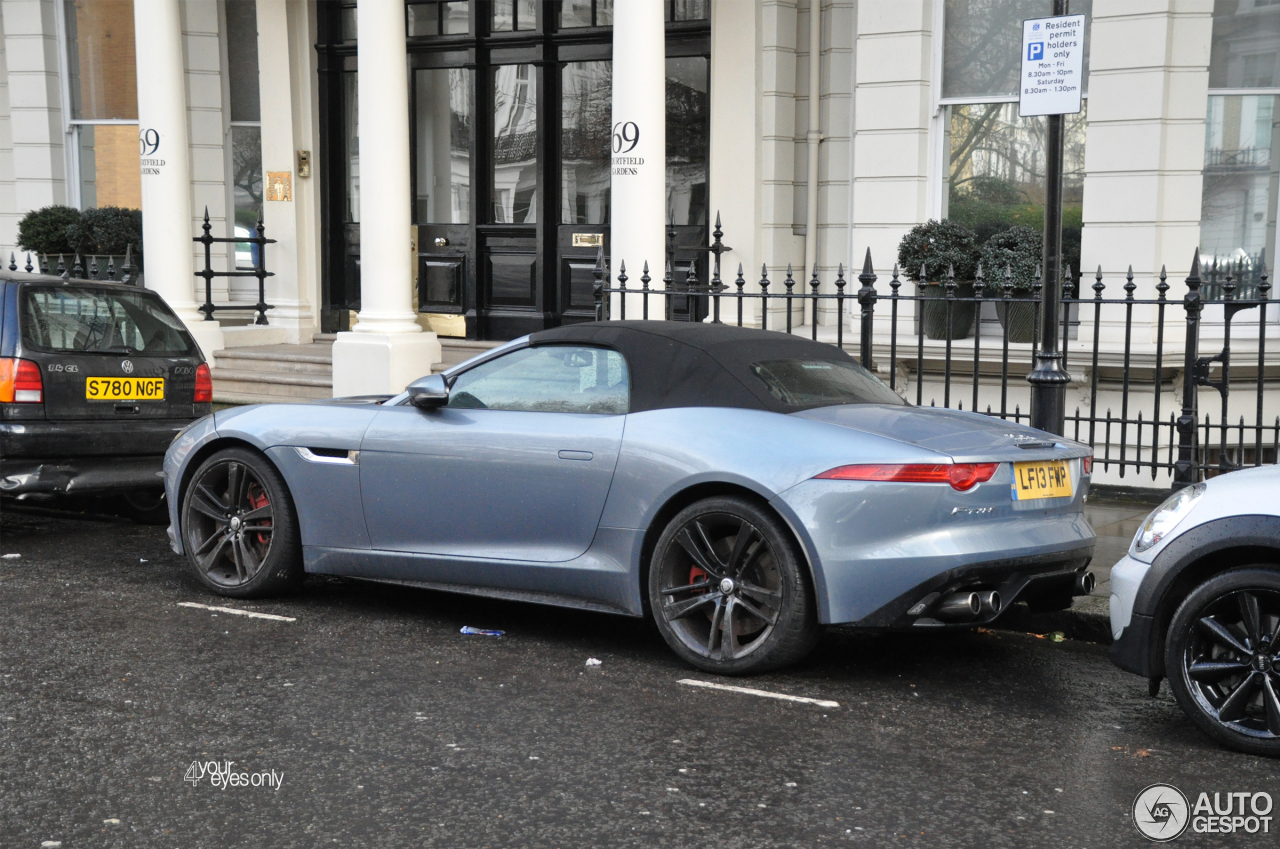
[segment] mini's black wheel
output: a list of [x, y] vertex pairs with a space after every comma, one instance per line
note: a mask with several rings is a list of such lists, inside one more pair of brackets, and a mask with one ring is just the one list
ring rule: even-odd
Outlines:
[[214, 454], [202, 463], [189, 481], [182, 506], [181, 529], [187, 559], [197, 578], [212, 591], [231, 597], [248, 598], [276, 595], [295, 589], [303, 575], [300, 544], [296, 514], [286, 484], [274, 466], [261, 455], [247, 449], [231, 448]]
[[1183, 710], [1207, 735], [1228, 748], [1263, 756], [1280, 757], [1280, 570], [1256, 565], [1223, 573], [1198, 586], [1182, 603], [1171, 621], [1166, 642], [1166, 671], [1173, 694]]
[[649, 598], [653, 616], [665, 640], [678, 655], [697, 667], [720, 674], [745, 674], [759, 672], [797, 662], [813, 648], [821, 634], [808, 577], [788, 531], [768, 510], [744, 498], [720, 497], [701, 500], [679, 512], [669, 523], [656, 544], [649, 572]]

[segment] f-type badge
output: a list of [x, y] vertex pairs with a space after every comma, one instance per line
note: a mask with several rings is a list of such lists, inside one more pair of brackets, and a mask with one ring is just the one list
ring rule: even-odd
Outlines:
[[961, 515], [982, 515], [994, 512], [995, 508], [990, 506], [986, 507], [954, 507], [951, 513], [952, 516]]

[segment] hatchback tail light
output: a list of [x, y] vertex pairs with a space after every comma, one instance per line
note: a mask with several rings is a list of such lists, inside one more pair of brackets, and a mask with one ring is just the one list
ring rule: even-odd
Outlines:
[[9, 403], [43, 403], [43, 390], [42, 377], [39, 365], [32, 361], [13, 358], [0, 358], [0, 402]]
[[967, 491], [977, 484], [991, 479], [1000, 463], [962, 463], [958, 464], [872, 464], [850, 465], [835, 468], [816, 476], [816, 479], [833, 480], [931, 483], [947, 483], [956, 491]]
[[196, 367], [195, 380], [194, 403], [211, 403], [213, 391], [210, 367], [206, 363], [202, 363]]
[[1094, 455], [1088, 455], [1082, 459], [1082, 475], [1089, 476], [1092, 474]]

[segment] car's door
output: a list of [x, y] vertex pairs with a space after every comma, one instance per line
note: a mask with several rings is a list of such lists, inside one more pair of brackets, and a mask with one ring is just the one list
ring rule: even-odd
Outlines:
[[538, 562], [564, 562], [584, 553], [591, 544], [609, 490], [620, 447], [629, 398], [629, 375], [624, 357], [616, 351], [576, 344], [521, 348], [474, 367], [453, 379], [448, 406], [427, 411], [406, 405], [381, 409], [366, 433], [361, 446], [361, 488], [372, 548], [390, 551]]

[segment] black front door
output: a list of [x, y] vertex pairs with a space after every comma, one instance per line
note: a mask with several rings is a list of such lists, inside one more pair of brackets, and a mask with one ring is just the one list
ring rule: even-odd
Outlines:
[[[413, 218], [417, 230], [419, 311], [464, 319], [440, 323], [475, 339], [505, 340], [551, 326], [594, 319], [593, 273], [598, 250], [608, 253], [612, 66], [612, 4], [606, 0], [537, 3], [532, 0], [409, 0], [406, 5], [410, 82]], [[324, 242], [322, 325], [326, 331], [345, 329], [346, 311], [359, 308], [360, 244], [354, 1], [319, 4], [321, 159]], [[677, 289], [694, 261], [705, 284], [705, 256], [690, 248], [706, 244], [709, 50], [708, 2], [667, 3], [668, 221], [679, 233], [674, 256], [650, 258], [654, 289], [661, 287], [665, 261], [673, 259]], [[682, 298], [675, 309], [682, 318], [689, 308]]]

